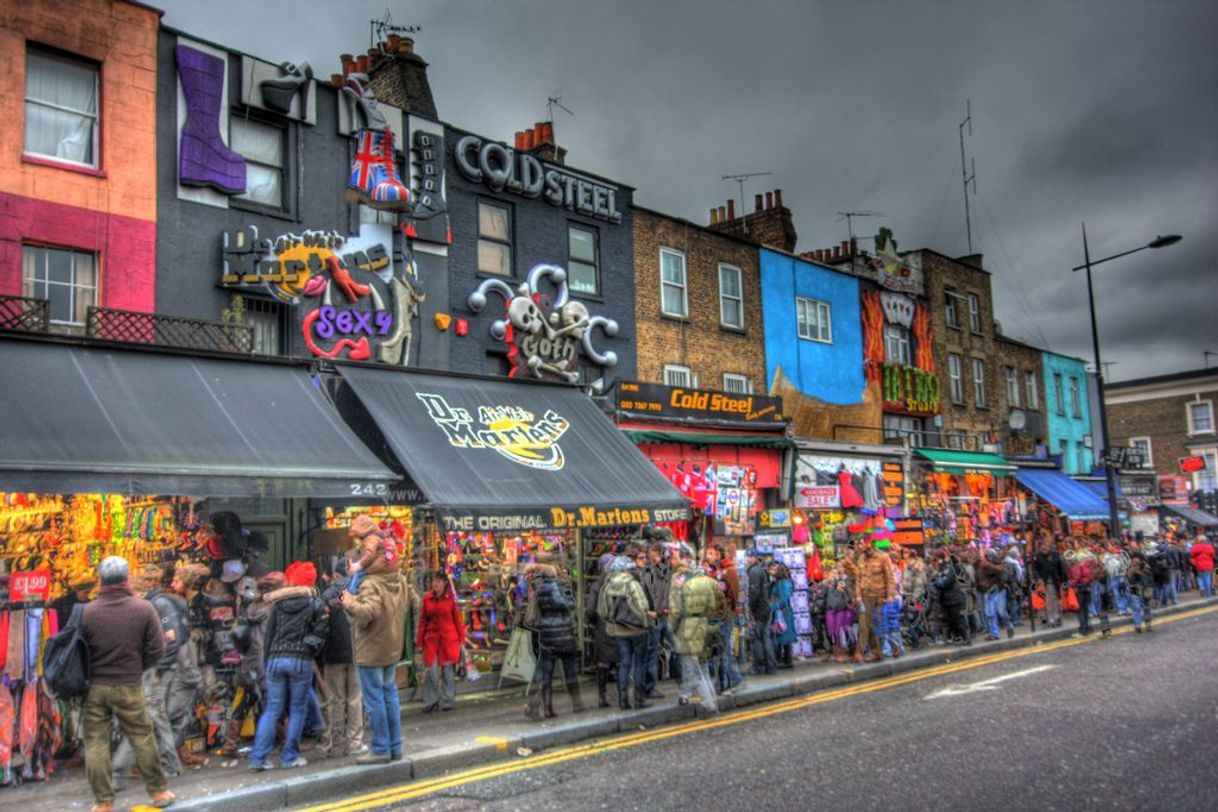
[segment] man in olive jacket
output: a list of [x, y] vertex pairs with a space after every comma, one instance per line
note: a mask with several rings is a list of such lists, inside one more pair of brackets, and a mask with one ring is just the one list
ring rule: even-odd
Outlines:
[[712, 641], [718, 638], [716, 620], [726, 613], [726, 601], [715, 580], [706, 576], [702, 570], [693, 568], [693, 550], [686, 544], [680, 543], [673, 546], [671, 557], [675, 568], [669, 598], [669, 616], [672, 622], [676, 651], [681, 656], [681, 680], [678, 693], [678, 703], [686, 706], [696, 691], [702, 706], [712, 711], [717, 711], [716, 693], [711, 685], [707, 664], [713, 649]]
[[354, 635], [354, 656], [366, 719], [371, 733], [370, 752], [356, 759], [357, 764], [378, 764], [400, 759], [403, 751], [400, 707], [396, 676], [397, 665], [402, 657], [408, 613], [412, 605], [411, 591], [405, 578], [382, 558], [370, 565], [354, 596], [345, 590], [340, 601], [349, 617]]

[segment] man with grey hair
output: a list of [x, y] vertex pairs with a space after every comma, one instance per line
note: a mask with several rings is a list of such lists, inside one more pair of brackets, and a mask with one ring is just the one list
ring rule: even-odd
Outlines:
[[669, 616], [673, 625], [676, 652], [681, 658], [681, 677], [678, 695], [678, 705], [687, 705], [696, 693], [703, 707], [713, 712], [717, 710], [716, 692], [712, 687], [708, 673], [707, 662], [720, 638], [718, 624], [727, 613], [726, 600], [716, 582], [694, 566], [694, 552], [686, 543], [675, 543], [670, 548], [674, 568], [669, 599]]
[[83, 733], [86, 772], [95, 800], [92, 812], [112, 812], [115, 795], [111, 772], [110, 737], [112, 719], [116, 719], [135, 752], [137, 765], [154, 807], [163, 808], [173, 803], [175, 796], [169, 791], [158, 751], [152, 724], [141, 687], [143, 673], [156, 665], [164, 653], [165, 643], [160, 617], [150, 602], [135, 596], [129, 580], [128, 563], [123, 557], [111, 556], [102, 561], [99, 570], [100, 588], [97, 599], [84, 608], [81, 618], [81, 633], [88, 646], [90, 661], [90, 686], [83, 705]]

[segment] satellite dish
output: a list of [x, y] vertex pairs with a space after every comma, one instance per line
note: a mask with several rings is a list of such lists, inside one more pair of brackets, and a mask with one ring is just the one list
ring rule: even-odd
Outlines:
[[1025, 429], [1027, 425], [1027, 413], [1021, 409], [1012, 409], [1009, 416], [1008, 422], [1009, 426], [1012, 431], [1019, 432]]

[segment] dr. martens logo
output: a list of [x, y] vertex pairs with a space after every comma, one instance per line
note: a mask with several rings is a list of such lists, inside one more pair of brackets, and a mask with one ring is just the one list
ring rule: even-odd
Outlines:
[[442, 395], [427, 393], [416, 393], [418, 398], [424, 403], [432, 420], [443, 430], [450, 444], [457, 448], [492, 449], [516, 463], [540, 470], [557, 471], [563, 469], [565, 458], [558, 441], [570, 427], [569, 421], [549, 409], [539, 420], [533, 412], [514, 406], [482, 406], [478, 408], [478, 421], [482, 427], [476, 427], [469, 409], [451, 406]]

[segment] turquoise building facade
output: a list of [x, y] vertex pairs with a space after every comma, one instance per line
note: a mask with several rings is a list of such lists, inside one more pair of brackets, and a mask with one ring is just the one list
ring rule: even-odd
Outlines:
[[1043, 386], [1046, 421], [1046, 441], [1049, 455], [1060, 457], [1062, 472], [1074, 475], [1090, 475], [1095, 462], [1095, 439], [1092, 432], [1089, 377], [1083, 360], [1043, 350], [1042, 364], [1044, 376]]

